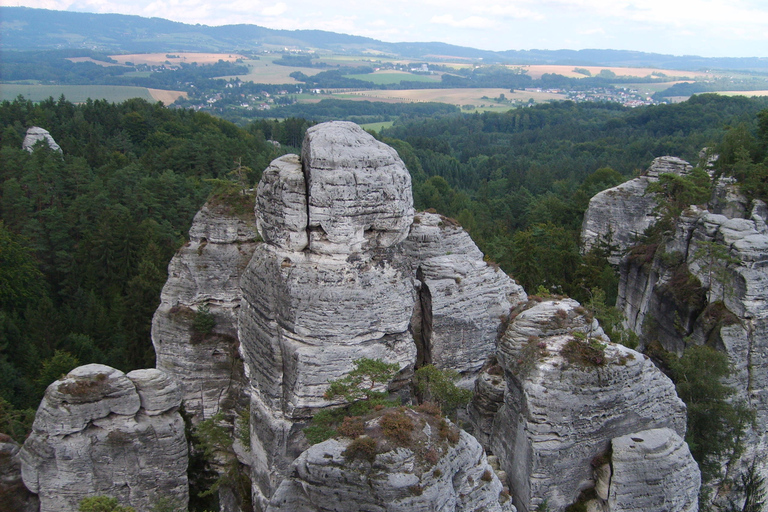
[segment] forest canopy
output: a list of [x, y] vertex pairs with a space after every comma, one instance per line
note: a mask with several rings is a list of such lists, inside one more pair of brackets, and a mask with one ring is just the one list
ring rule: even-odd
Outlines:
[[[0, 105], [0, 430], [23, 436], [30, 409], [35, 408], [48, 384], [80, 363], [102, 362], [126, 371], [155, 365], [149, 329], [171, 257], [185, 241], [193, 217], [217, 184], [231, 180], [235, 167], [249, 168], [245, 186], [253, 186], [270, 161], [286, 151], [296, 151], [312, 121], [296, 117], [280, 120], [259, 120], [242, 127], [203, 113], [132, 100], [117, 105], [98, 100], [76, 105], [61, 97], [36, 104], [20, 99]], [[602, 288], [610, 304], [617, 282], [603, 252], [580, 255], [578, 242], [583, 212], [593, 194], [629, 179], [659, 156], [675, 154], [697, 164], [701, 147], [719, 147], [733, 173], [751, 185], [754, 197], [765, 197], [765, 154], [768, 130], [767, 100], [701, 95], [681, 104], [629, 109], [614, 104], [558, 102], [497, 113], [464, 115], [452, 108], [413, 110], [376, 136], [397, 150], [411, 172], [417, 209], [432, 208], [461, 222], [487, 255], [534, 293], [538, 288], [588, 301], [593, 289]], [[40, 144], [30, 154], [20, 148], [28, 126], [39, 126], [49, 130], [63, 151], [55, 152]]]

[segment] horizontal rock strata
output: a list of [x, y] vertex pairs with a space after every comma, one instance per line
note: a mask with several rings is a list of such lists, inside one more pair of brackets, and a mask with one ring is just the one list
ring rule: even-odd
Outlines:
[[[513, 512], [515, 508], [503, 492], [503, 486], [489, 464], [481, 446], [473, 437], [462, 431], [458, 433], [455, 445], [440, 439], [432, 426], [420, 426], [417, 419], [417, 428], [424, 428], [420, 435], [424, 438], [417, 448], [390, 446], [379, 450], [373, 461], [356, 459], [344, 454], [351, 441], [347, 439], [332, 439], [313, 446], [300, 455], [292, 465], [291, 476], [280, 485], [267, 510], [271, 512], [357, 512], [363, 510], [386, 512], [411, 512], [415, 511], [456, 512], [484, 510], [490, 512]], [[432, 450], [435, 458], [430, 461], [424, 460], [424, 451]], [[376, 431], [374, 420], [368, 424], [368, 431]]]
[[531, 511], [546, 499], [550, 510], [560, 511], [576, 501], [582, 491], [595, 485], [591, 462], [608, 451], [611, 440], [622, 435], [652, 428], [669, 427], [682, 436], [685, 432], [685, 406], [676, 394], [673, 383], [644, 356], [630, 349], [609, 342], [595, 321], [572, 299], [543, 301], [520, 313], [510, 325], [499, 345], [498, 357], [506, 375], [507, 389], [503, 404], [495, 417], [490, 438], [491, 449], [499, 458], [509, 478], [516, 505], [520, 510]]
[[651, 224], [655, 223], [658, 217], [654, 211], [657, 205], [655, 194], [645, 194], [648, 185], [658, 180], [659, 175], [666, 173], [685, 175], [693, 168], [689, 163], [676, 157], [657, 157], [643, 175], [596, 194], [590, 201], [589, 206], [585, 213], [581, 231], [582, 249], [585, 253], [602, 241], [615, 246], [608, 261], [616, 265], [624, 253]]
[[182, 396], [180, 388], [168, 375], [157, 369], [135, 371], [127, 375], [108, 366], [92, 364], [77, 368], [48, 387], [35, 419], [32, 433], [25, 443], [20, 454], [23, 481], [28, 489], [39, 496], [41, 512], [75, 512], [83, 498], [99, 495], [114, 497], [122, 504], [132, 506], [138, 510], [149, 510], [161, 497], [185, 508], [188, 501], [187, 466], [187, 446], [184, 431], [184, 423], [178, 412]]

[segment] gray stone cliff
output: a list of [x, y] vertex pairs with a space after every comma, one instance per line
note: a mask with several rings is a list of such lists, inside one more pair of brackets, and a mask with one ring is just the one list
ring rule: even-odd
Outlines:
[[665, 173], [686, 174], [693, 168], [688, 162], [675, 157], [657, 157], [648, 169], [640, 176], [615, 187], [598, 193], [591, 199], [583, 220], [581, 236], [582, 251], [587, 252], [599, 242], [607, 242], [616, 247], [608, 260], [613, 264], [617, 264], [626, 250], [636, 243], [637, 238], [652, 224], [658, 219], [655, 210], [657, 204], [654, 194], [645, 194], [649, 184], [658, 181], [658, 176]]
[[[736, 389], [736, 398], [756, 412], [755, 429], [749, 428], [744, 442], [745, 452], [733, 465], [723, 460], [722, 477], [734, 479], [755, 459], [758, 473], [768, 478], [768, 356], [768, 210], [762, 201], [747, 201], [733, 178], [723, 177], [714, 182], [712, 198], [705, 209], [693, 206], [682, 212], [673, 229], [658, 245], [649, 245], [621, 260], [618, 307], [626, 317], [625, 326], [640, 335], [640, 350], [656, 340], [666, 350], [682, 355], [684, 349], [692, 344], [707, 344], [727, 354], [734, 371], [727, 383]], [[591, 234], [583, 233], [583, 239], [594, 239], [609, 234], [609, 224], [593, 225]], [[601, 209], [586, 213], [585, 219], [605, 215], [610, 205], [604, 203]], [[647, 201], [639, 190], [625, 200], [630, 204]], [[603, 196], [620, 193], [619, 188], [601, 192]], [[590, 210], [601, 203], [597, 195], [590, 204]], [[715, 497], [729, 491], [724, 487], [715, 489]]]
[[414, 216], [409, 173], [395, 152], [350, 122], [323, 123], [307, 131], [301, 158], [289, 155], [275, 160], [265, 171], [257, 188], [256, 209], [257, 228], [265, 242], [257, 247], [241, 279], [242, 296], [238, 331], [240, 347], [250, 385], [251, 415], [251, 469], [255, 501], [262, 510], [307, 445], [301, 430], [317, 410], [338, 404], [323, 397], [329, 381], [343, 377], [353, 369], [355, 360], [365, 357], [398, 364], [400, 371], [389, 388], [410, 394], [405, 385], [417, 365], [430, 363], [461, 372], [468, 386], [494, 347], [512, 307], [525, 298], [525, 292], [500, 270], [488, 264], [467, 234], [451, 220], [427, 213]]
[[[610, 343], [595, 320], [572, 299], [551, 299], [532, 303], [515, 317], [499, 343], [497, 358], [504, 373], [505, 386], [502, 403], [499, 403], [499, 371], [478, 380], [473, 421], [508, 475], [514, 501], [519, 510], [531, 511], [546, 500], [549, 510], [560, 511], [578, 500], [581, 492], [597, 486], [593, 462], [607, 454], [614, 438], [653, 428], [669, 427], [681, 437], [685, 431], [685, 406], [676, 394], [673, 383], [644, 356], [623, 346]], [[597, 351], [586, 348], [591, 344], [598, 346]]]
[[187, 468], [187, 447], [183, 421], [178, 412], [182, 397], [180, 386], [167, 374], [157, 369], [137, 370], [126, 374], [105, 365], [91, 364], [76, 368], [65, 377], [49, 385], [35, 418], [32, 433], [26, 441], [20, 453], [23, 481], [27, 488], [40, 498], [40, 512], [75, 512], [81, 499], [91, 496], [105, 495], [117, 498], [121, 504], [132, 506], [138, 510], [149, 510], [161, 497], [185, 508], [188, 501]]
[[[174, 376], [182, 385], [185, 409], [197, 421], [211, 417], [221, 411], [232, 417], [238, 402], [243, 402], [243, 388], [245, 381], [242, 362], [238, 350], [237, 319], [241, 300], [240, 278], [256, 247], [259, 238], [252, 213], [253, 193], [246, 196], [215, 198], [204, 205], [195, 217], [190, 230], [190, 240], [171, 260], [168, 270], [168, 279], [161, 293], [161, 303], [153, 317], [152, 328], [152, 339], [156, 355], [156, 366]], [[195, 322], [203, 315], [208, 315], [215, 325], [206, 333]]]
[[[515, 512], [510, 497], [503, 490], [504, 486], [489, 463], [480, 444], [466, 432], [456, 432], [455, 443], [441, 439], [433, 425], [417, 413], [410, 411], [411, 417], [415, 419], [418, 441], [411, 447], [386, 446], [386, 441], [377, 437], [377, 419], [367, 422], [367, 430], [380, 447], [372, 460], [359, 460], [344, 454], [350, 443], [350, 439], [332, 439], [313, 446], [304, 452], [293, 464], [290, 478], [284, 480], [271, 500], [268, 512], [357, 512], [363, 510], [386, 512], [469, 512], [480, 510], [491, 512]], [[435, 458], [430, 460], [424, 455], [430, 451]]]

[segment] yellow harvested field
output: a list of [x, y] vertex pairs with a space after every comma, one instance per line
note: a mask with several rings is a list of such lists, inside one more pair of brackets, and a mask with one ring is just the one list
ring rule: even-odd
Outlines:
[[241, 55], [233, 53], [200, 53], [171, 52], [167, 53], [134, 54], [120, 55], [111, 55], [109, 56], [122, 64], [129, 62], [136, 64], [160, 65], [167, 62], [177, 65], [183, 63], [213, 64], [220, 60], [229, 61], [234, 61], [238, 59], [244, 59], [245, 57]]
[[[304, 73], [308, 76], [312, 76], [324, 70], [319, 68], [312, 68], [296, 67], [277, 65], [272, 62], [276, 57], [262, 57], [258, 60], [245, 60], [244, 64], [250, 68], [250, 72], [245, 75], [236, 75], [242, 81], [251, 81], [255, 83], [270, 84], [294, 84], [300, 83], [288, 75], [297, 71]], [[234, 79], [236, 76], [226, 76], [220, 78], [229, 79]]]
[[760, 90], [756, 91], [719, 91], [715, 93], [728, 96], [746, 96], [748, 97], [757, 96], [761, 97], [768, 96], [768, 90]]
[[503, 94], [509, 100], [527, 101], [531, 98], [535, 101], [560, 100], [565, 99], [565, 95], [542, 92], [530, 92], [526, 91], [511, 93], [509, 89], [499, 88], [459, 88], [457, 89], [422, 89], [400, 90], [379, 90], [352, 92], [344, 95], [353, 95], [362, 99], [409, 102], [439, 102], [457, 105], [501, 105], [492, 101], [492, 98], [496, 98]]
[[712, 75], [709, 73], [703, 72], [672, 70], [653, 68], [610, 67], [604, 66], [539, 65], [525, 65], [521, 66], [509, 66], [525, 69], [532, 78], [537, 79], [546, 73], [552, 73], [574, 78], [583, 78], [586, 76], [572, 71], [576, 68], [586, 69], [594, 76], [598, 74], [604, 69], [609, 70], [619, 76], [625, 76], [644, 77], [649, 75], [654, 72], [658, 72], [662, 73], [668, 77], [687, 78]]
[[163, 102], [166, 106], [171, 104], [181, 97], [186, 99], [188, 96], [188, 92], [167, 90], [153, 89], [149, 88], [147, 89], [154, 100]]

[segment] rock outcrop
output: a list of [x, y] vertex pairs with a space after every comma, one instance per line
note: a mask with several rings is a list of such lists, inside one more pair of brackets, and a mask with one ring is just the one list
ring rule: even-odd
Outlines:
[[658, 180], [659, 175], [666, 173], [685, 175], [693, 168], [689, 163], [679, 158], [666, 156], [656, 158], [644, 174], [620, 185], [596, 194], [590, 201], [589, 206], [584, 215], [581, 236], [583, 252], [587, 252], [594, 246], [602, 242], [610, 244], [613, 248], [609, 261], [616, 265], [628, 248], [634, 245], [643, 232], [658, 219], [655, 210], [657, 204], [654, 194], [646, 194], [647, 185]]
[[414, 223], [403, 246], [419, 285], [419, 313], [412, 323], [421, 358], [418, 364], [433, 364], [438, 367], [456, 370], [464, 375], [466, 381], [471, 381], [495, 349], [497, 341], [512, 309], [527, 299], [526, 292], [495, 265], [485, 262], [482, 254], [466, 232], [453, 220], [431, 213], [419, 213], [414, 218]]
[[411, 512], [415, 511], [468, 512], [483, 510], [490, 512], [513, 512], [515, 509], [501, 482], [490, 465], [480, 444], [465, 432], [449, 426], [454, 437], [452, 442], [442, 437], [438, 432], [437, 420], [411, 410], [407, 412], [415, 423], [412, 442], [407, 446], [398, 446], [381, 437], [380, 417], [366, 423], [366, 436], [376, 448], [374, 453], [355, 456], [351, 439], [332, 439], [313, 446], [307, 450], [292, 464], [291, 477], [283, 481], [271, 501], [268, 512], [357, 512], [363, 510], [374, 510], [384, 512]]
[[[628, 326], [640, 335], [641, 347], [653, 340], [659, 341], [664, 349], [681, 355], [688, 344], [707, 344], [725, 352], [734, 367], [729, 382], [737, 391], [737, 398], [755, 410], [757, 429], [749, 431], [742, 460], [765, 461], [768, 453], [768, 335], [768, 235], [766, 207], [762, 202], [756, 201], [747, 218], [731, 218], [694, 207], [685, 211], [678, 220], [674, 235], [660, 246], [649, 262], [627, 259], [622, 262], [618, 306], [624, 312]], [[764, 475], [768, 475], [768, 464], [758, 462], [757, 469]], [[687, 287], [679, 286], [682, 279]]]
[[[685, 406], [677, 396], [673, 383], [646, 357], [626, 347], [610, 343], [597, 322], [572, 299], [553, 299], [537, 302], [516, 316], [499, 343], [498, 358], [506, 379], [504, 401], [495, 414], [489, 438], [490, 447], [509, 476], [511, 490], [518, 510], [532, 511], [546, 499], [549, 510], [560, 511], [577, 500], [582, 492], [596, 485], [592, 462], [608, 453], [611, 439], [643, 430], [668, 427], [682, 437], [685, 432]], [[475, 420], [478, 430], [487, 430], [482, 418]], [[476, 403], [476, 409], [482, 411], [486, 407]], [[479, 388], [488, 385], [479, 379]]]
[[39, 501], [36, 495], [29, 492], [22, 481], [21, 466], [19, 459], [20, 446], [8, 436], [0, 433], [0, 509], [15, 512], [39, 512]]
[[22, 144], [22, 148], [31, 153], [36, 144], [41, 141], [45, 143], [51, 150], [61, 152], [61, 148], [55, 141], [48, 131], [42, 128], [33, 126], [33, 127], [28, 128], [27, 132]]
[[612, 439], [611, 448], [611, 461], [608, 471], [610, 478], [605, 483], [608, 490], [607, 495], [598, 497], [606, 499], [610, 512], [665, 512], [669, 511], [698, 512], [698, 497], [701, 480], [699, 468], [693, 459], [687, 445], [679, 435], [669, 428], [642, 431]]
[[65, 377], [49, 385], [35, 418], [32, 433], [24, 444], [20, 454], [23, 481], [28, 489], [39, 496], [41, 512], [74, 512], [83, 498], [96, 495], [105, 495], [117, 498], [122, 504], [132, 506], [139, 510], [150, 510], [161, 497], [183, 508], [188, 503], [187, 468], [187, 448], [183, 421], [178, 412], [182, 397], [180, 386], [167, 374], [157, 369], [139, 370], [126, 374], [108, 366], [91, 364], [76, 368]]
[[308, 130], [300, 158], [290, 155], [277, 159], [267, 168], [257, 189], [256, 212], [258, 230], [266, 243], [258, 245], [241, 279], [242, 296], [239, 323], [240, 348], [251, 387], [251, 466], [257, 504], [263, 508], [306, 445], [301, 429], [316, 410], [336, 404], [323, 397], [330, 380], [339, 379], [352, 370], [356, 359], [371, 358], [397, 364], [400, 370], [389, 389], [401, 389], [417, 365], [430, 363], [462, 373], [468, 386], [494, 348], [511, 308], [526, 297], [524, 291], [499, 269], [487, 263], [467, 234], [450, 219], [427, 213], [414, 216], [409, 173], [393, 149], [381, 143], [352, 123], [335, 122], [318, 125]]
[[243, 387], [246, 381], [240, 356], [237, 326], [241, 295], [240, 278], [259, 241], [253, 210], [254, 193], [245, 194], [237, 193], [214, 196], [195, 216], [189, 234], [191, 239], [171, 260], [168, 270], [168, 279], [161, 293], [161, 303], [153, 317], [152, 328], [152, 339], [156, 355], [156, 366], [174, 376], [183, 387], [185, 410], [197, 421], [211, 417], [221, 411], [232, 417], [238, 403], [244, 401]]

